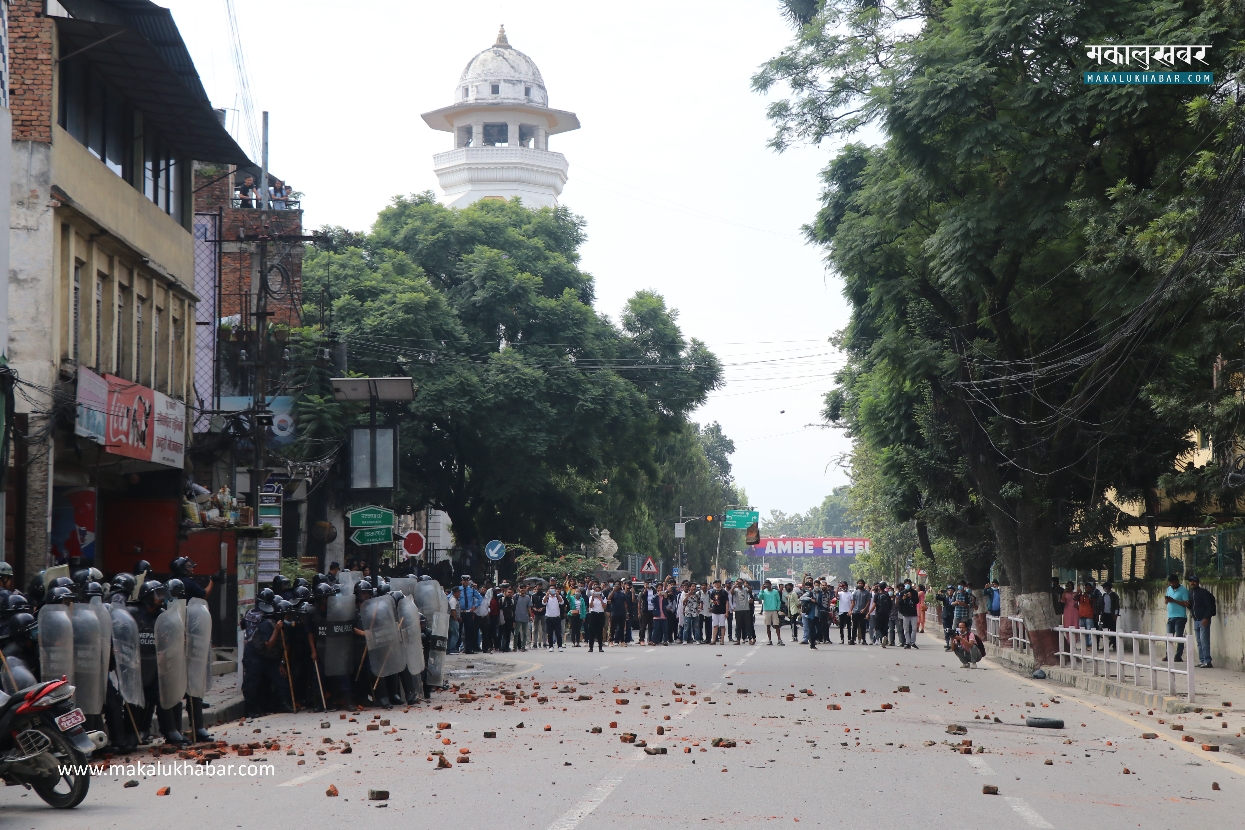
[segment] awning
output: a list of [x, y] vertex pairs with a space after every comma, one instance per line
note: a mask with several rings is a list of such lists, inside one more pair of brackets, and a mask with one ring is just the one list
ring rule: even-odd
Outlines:
[[87, 20], [55, 17], [60, 39], [59, 55], [70, 55], [78, 50], [85, 50], [70, 59], [84, 61], [135, 108], [143, 112], [144, 124], [151, 124], [164, 140], [179, 152], [197, 161], [251, 165], [251, 161], [220, 122], [208, 99], [188, 54], [182, 66], [171, 65], [164, 55], [176, 58], [186, 50], [174, 26], [171, 31], [178, 44], [160, 47], [135, 28]]

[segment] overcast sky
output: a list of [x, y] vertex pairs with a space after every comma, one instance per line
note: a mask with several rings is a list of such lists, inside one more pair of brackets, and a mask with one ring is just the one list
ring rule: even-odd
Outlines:
[[[450, 147], [450, 134], [428, 129], [419, 114], [453, 103], [456, 82], [470, 57], [491, 45], [504, 21], [511, 45], [529, 55], [541, 70], [553, 107], [577, 112], [583, 129], [551, 138], [549, 148], [567, 155], [571, 173], [561, 202], [588, 221], [582, 266], [595, 277], [599, 309], [616, 318], [628, 295], [653, 288], [678, 310], [684, 332], [707, 342], [726, 364], [727, 383], [695, 416], [700, 422], [719, 421], [737, 446], [733, 469], [755, 508], [803, 512], [847, 479], [837, 460], [849, 447], [840, 432], [813, 427], [839, 358], [826, 339], [846, 324], [848, 315], [839, 280], [824, 270], [820, 252], [804, 243], [798, 230], [817, 210], [818, 172], [829, 159], [830, 147], [793, 149], [779, 156], [767, 148], [766, 99], [749, 91], [749, 78], [792, 37], [772, 0], [634, 0], [623, 5], [555, 0], [461, 3], [365, 0], [345, 4], [313, 0], [235, 0], [255, 109], [270, 111], [270, 167], [304, 195], [305, 224], [366, 229], [393, 196], [438, 188], [430, 157]], [[215, 106], [242, 108], [224, 0], [158, 0], [171, 8]], [[234, 131], [244, 149], [250, 147], [245, 131]], [[686, 505], [693, 511], [716, 509], [714, 505]]]

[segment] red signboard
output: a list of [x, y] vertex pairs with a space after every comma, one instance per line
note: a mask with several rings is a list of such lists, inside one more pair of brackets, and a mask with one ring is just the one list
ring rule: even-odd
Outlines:
[[152, 458], [152, 448], [155, 436], [155, 392], [145, 386], [111, 375], [105, 375], [108, 385], [108, 398], [105, 449], [111, 453], [149, 462]]
[[747, 555], [759, 557], [764, 556], [797, 556], [801, 557], [818, 556], [853, 556], [867, 552], [870, 547], [870, 539], [841, 537], [809, 538], [761, 538], [758, 545], [748, 546]]

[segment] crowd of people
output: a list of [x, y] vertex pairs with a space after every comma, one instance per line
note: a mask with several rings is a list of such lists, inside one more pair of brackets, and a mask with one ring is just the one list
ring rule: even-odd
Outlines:
[[854, 589], [847, 583], [806, 577], [801, 583], [764, 581], [756, 591], [747, 579], [706, 582], [676, 581], [672, 577], [640, 583], [627, 579], [606, 581], [566, 579], [560, 585], [540, 579], [478, 584], [465, 574], [449, 594], [450, 618], [449, 653], [506, 652], [542, 647], [550, 651], [581, 647], [586, 639], [589, 651], [610, 646], [626, 647], [634, 642], [656, 646], [758, 642], [757, 610], [769, 645], [785, 646], [784, 631], [790, 628], [790, 641], [816, 649], [819, 644], [828, 644], [836, 627], [842, 644], [918, 648], [915, 635], [923, 629], [925, 587], [908, 580], [895, 587], [881, 581], [871, 586], [859, 579]]

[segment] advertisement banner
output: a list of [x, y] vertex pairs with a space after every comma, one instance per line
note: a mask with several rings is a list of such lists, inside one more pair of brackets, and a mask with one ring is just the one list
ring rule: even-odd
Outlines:
[[823, 538], [760, 538], [758, 545], [747, 546], [746, 555], [755, 557], [794, 556], [798, 557], [853, 556], [867, 552], [870, 547], [870, 540], [862, 538], [835, 537]]
[[100, 444], [106, 443], [107, 413], [109, 385], [104, 378], [79, 364], [77, 372], [75, 435], [86, 437]]
[[184, 467], [184, 450], [186, 423], [185, 407], [183, 403], [158, 392], [154, 392], [155, 406], [154, 431], [154, 441], [151, 460], [156, 463], [180, 469]]
[[108, 389], [107, 422], [105, 446], [106, 452], [146, 461], [152, 460], [152, 445], [154, 438], [155, 392], [147, 387], [107, 374]]

